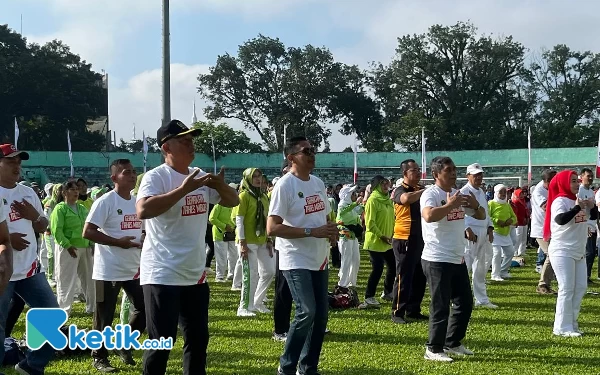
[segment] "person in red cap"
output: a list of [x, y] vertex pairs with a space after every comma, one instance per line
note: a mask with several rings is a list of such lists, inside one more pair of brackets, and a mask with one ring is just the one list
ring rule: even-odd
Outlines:
[[543, 229], [544, 239], [552, 239], [549, 244], [548, 252], [559, 286], [557, 299], [553, 334], [558, 336], [571, 337], [579, 337], [583, 333], [579, 330], [578, 319], [582, 301], [587, 289], [587, 268], [585, 256], [588, 223], [586, 210], [594, 205], [593, 199], [584, 200], [577, 197], [579, 190], [579, 185], [577, 173], [571, 170], [566, 170], [557, 174], [549, 185], [547, 208]]
[[[41, 202], [35, 192], [29, 187], [18, 183], [21, 175], [21, 161], [29, 159], [29, 153], [18, 150], [13, 144], [2, 144], [0, 148], [0, 195], [3, 214], [0, 220], [6, 219], [11, 243], [14, 250], [13, 272], [7, 287], [0, 297], [0, 342], [4, 342], [6, 322], [10, 303], [13, 295], [18, 294], [31, 308], [59, 308], [57, 300], [41, 268], [38, 259], [36, 233], [41, 233], [45, 231], [48, 225], [48, 221], [43, 212]], [[46, 366], [54, 356], [55, 350], [48, 344], [44, 344], [40, 349], [30, 352], [27, 357], [14, 367], [21, 374], [42, 374]], [[0, 344], [0, 364], [5, 355], [4, 346]], [[0, 227], [0, 239], [3, 231]]]

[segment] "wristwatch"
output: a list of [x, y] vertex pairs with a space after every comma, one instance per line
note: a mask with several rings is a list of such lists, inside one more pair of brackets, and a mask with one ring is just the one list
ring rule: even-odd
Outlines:
[[304, 233], [306, 237], [310, 237], [311, 235], [311, 229], [309, 228], [305, 228], [304, 231]]

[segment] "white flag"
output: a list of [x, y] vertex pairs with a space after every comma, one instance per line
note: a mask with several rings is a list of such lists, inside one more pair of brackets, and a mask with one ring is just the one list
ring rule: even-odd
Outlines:
[[215, 176], [217, 174], [217, 170], [216, 155], [214, 141], [213, 135], [211, 134], [212, 151], [213, 155], [214, 168], [214, 172]]
[[69, 130], [67, 130], [67, 134], [68, 148], [70, 163], [71, 170], [70, 173], [70, 177], [75, 177], [74, 174], [73, 158], [72, 153], [71, 142], [70, 138], [70, 134]]
[[532, 167], [531, 148], [531, 131], [529, 127], [528, 129], [528, 187], [531, 188], [532, 172]]
[[597, 156], [596, 173], [596, 178], [600, 178], [600, 132], [599, 130], [599, 135]]
[[19, 133], [19, 129], [16, 117], [15, 116], [14, 123], [14, 130], [15, 136], [14, 145], [18, 150], [18, 143]]
[[145, 137], [145, 133], [143, 130], [143, 160], [144, 166], [143, 164], [144, 172], [145, 174], [147, 170], [147, 161], [148, 147], [147, 138]]
[[357, 143], [356, 138], [355, 136], [353, 148], [354, 156], [354, 174], [353, 176], [354, 180], [354, 184], [356, 184], [358, 179], [357, 159]]
[[422, 157], [421, 164], [422, 174], [421, 179], [425, 179], [427, 175], [426, 170], [427, 170], [426, 151], [426, 140], [424, 132], [424, 128], [422, 128]]
[[283, 134], [282, 151], [284, 161], [286, 159], [285, 150], [285, 146], [287, 142], [286, 127], [285, 123], [283, 129]]

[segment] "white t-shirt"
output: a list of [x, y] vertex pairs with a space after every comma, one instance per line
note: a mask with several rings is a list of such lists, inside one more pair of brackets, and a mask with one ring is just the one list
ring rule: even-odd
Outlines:
[[[279, 180], [272, 192], [269, 212], [269, 216], [280, 216], [283, 220], [283, 224], [295, 228], [316, 228], [327, 224], [327, 215], [332, 211], [328, 200], [324, 183], [317, 177], [311, 174], [309, 181], [304, 181], [289, 173]], [[279, 266], [280, 270], [305, 269], [313, 271], [324, 270], [328, 266], [329, 243], [327, 239], [323, 239], [311, 237], [292, 239], [277, 238], [275, 247], [279, 252]]]
[[25, 249], [21, 251], [13, 251], [13, 274], [10, 281], [16, 281], [31, 277], [40, 272], [39, 263], [37, 257], [38, 242], [33, 229], [33, 224], [30, 220], [22, 219], [18, 212], [13, 209], [12, 205], [15, 200], [21, 202], [25, 200], [30, 203], [40, 215], [44, 215], [43, 209], [40, 199], [32, 189], [18, 183], [15, 188], [9, 189], [0, 186], [0, 196], [4, 207], [9, 233], [21, 233], [27, 235], [23, 238], [29, 242], [29, 246]]
[[545, 218], [546, 210], [542, 209], [541, 206], [543, 203], [547, 201], [548, 194], [548, 190], [543, 186], [544, 183], [542, 179], [535, 187], [531, 195], [531, 207], [532, 211], [531, 218], [531, 234], [530, 234], [532, 238], [543, 238], [543, 229]]
[[[427, 223], [422, 217], [422, 232], [424, 243], [424, 249], [422, 255], [422, 259], [432, 262], [441, 262], [459, 264], [462, 262], [465, 246], [465, 210], [461, 207], [454, 209], [441, 220], [437, 222]], [[426, 207], [430, 207], [434, 208], [444, 206], [447, 202], [447, 193], [435, 184], [425, 190], [420, 198], [421, 214]], [[456, 193], [457, 189], [453, 189], [450, 193], [452, 195]]]
[[485, 210], [486, 214], [486, 218], [482, 220], [476, 219], [473, 217], [475, 214], [475, 210], [470, 208], [465, 208], [465, 228], [483, 228], [494, 227], [490, 217], [489, 212], [488, 204], [485, 192], [480, 188], [476, 189], [468, 183], [460, 189], [461, 194], [468, 195], [472, 192], [475, 196], [478, 202]]
[[[146, 236], [142, 251], [140, 266], [141, 275], [140, 280], [141, 285], [149, 284], [170, 285], [190, 285], [206, 283], [205, 262], [206, 258], [205, 247], [205, 240], [209, 211], [209, 204], [218, 204], [221, 199], [217, 191], [204, 186], [188, 194], [167, 211], [161, 215], [144, 221]], [[138, 191], [137, 200], [165, 194], [181, 186], [187, 175], [181, 174], [164, 163], [145, 174]], [[201, 170], [196, 178], [203, 176], [207, 173]], [[193, 172], [194, 168], [189, 168], [189, 173]]]
[[[593, 199], [595, 198], [595, 194], [593, 190], [590, 188], [585, 188], [583, 184], [581, 184], [579, 188], [579, 191], [577, 195], [581, 200]], [[596, 224], [595, 220], [593, 220], [589, 219], [590, 217], [590, 208], [586, 208], [586, 216], [588, 217], [588, 226], [591, 231], [596, 232]]]
[[[109, 236], [117, 239], [127, 236], [135, 236], [134, 242], [140, 242], [142, 233], [142, 222], [137, 219], [135, 197], [125, 201], [114, 189], [95, 201], [91, 208], [86, 221], [99, 227], [101, 232]], [[93, 271], [92, 279], [96, 280], [113, 281], [125, 281], [139, 278], [139, 273], [141, 249], [135, 248], [125, 249], [113, 246], [103, 245], [95, 243]]]
[[581, 210], [571, 221], [564, 225], [557, 224], [554, 219], [557, 215], [571, 210], [575, 205], [575, 201], [565, 197], [559, 197], [554, 200], [551, 207], [551, 239], [548, 249], [550, 255], [569, 257], [579, 260], [585, 256], [585, 250], [587, 239], [587, 218], [585, 210]]

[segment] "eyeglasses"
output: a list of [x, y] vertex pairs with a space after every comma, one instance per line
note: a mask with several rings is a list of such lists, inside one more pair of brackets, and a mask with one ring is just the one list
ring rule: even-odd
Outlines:
[[409, 169], [406, 171], [415, 172], [421, 172], [421, 168], [411, 168], [413, 169]]
[[292, 154], [292, 155], [296, 155], [297, 154], [302, 153], [308, 156], [316, 155], [317, 151], [314, 147], [310, 147], [312, 148], [304, 148]]

